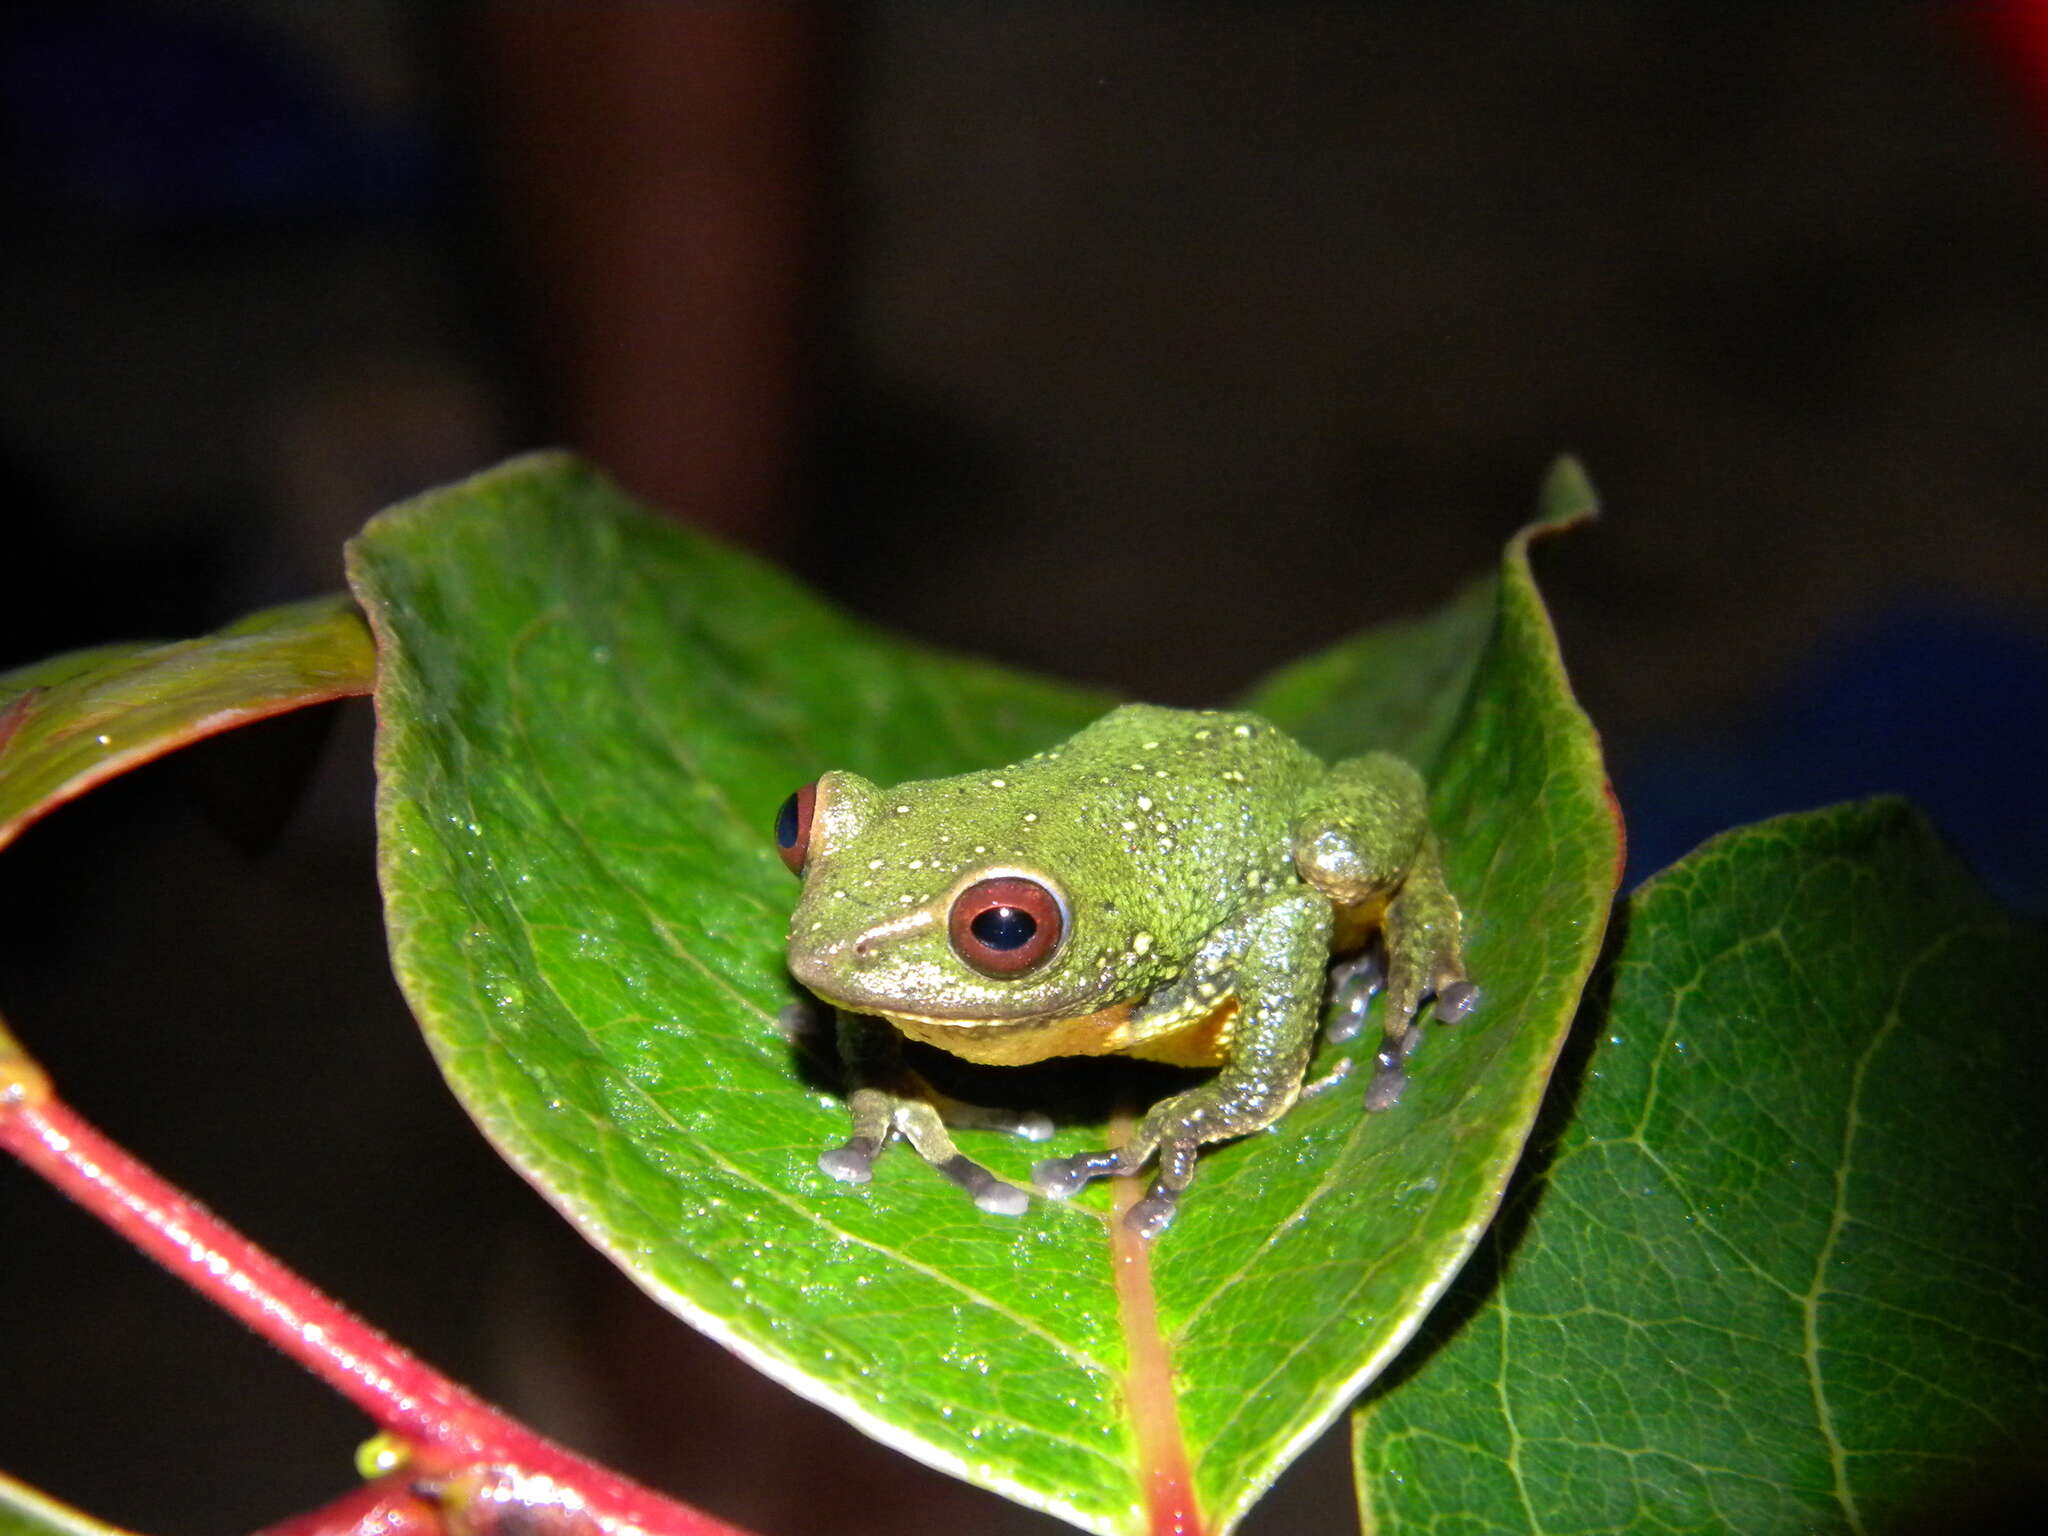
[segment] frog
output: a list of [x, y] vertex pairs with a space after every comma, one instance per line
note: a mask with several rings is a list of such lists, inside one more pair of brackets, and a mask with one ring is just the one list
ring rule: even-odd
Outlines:
[[1147, 1192], [1123, 1213], [1128, 1228], [1149, 1240], [1171, 1224], [1204, 1147], [1273, 1127], [1315, 1084], [1308, 1077], [1334, 971], [1351, 992], [1339, 1011], [1355, 1033], [1371, 991], [1384, 986], [1382, 1037], [1363, 1107], [1383, 1112], [1399, 1101], [1427, 1002], [1441, 1023], [1469, 1013], [1479, 996], [1465, 969], [1462, 910], [1448, 886], [1422, 774], [1384, 750], [1329, 763], [1257, 713], [1130, 704], [1115, 708], [1061, 743], [1000, 768], [883, 786], [848, 770], [829, 771], [789, 796], [775, 817], [775, 851], [801, 882], [786, 940], [789, 973], [833, 1011], [853, 1133], [817, 1160], [831, 1179], [867, 1184], [878, 1155], [898, 1137], [990, 1214], [1021, 1215], [1031, 1194], [961, 1152], [951, 1132], [976, 1127], [1043, 1141], [1054, 1129], [1048, 1114], [969, 1104], [941, 1092], [905, 1060], [907, 1040], [986, 1066], [1021, 1066], [1060, 1056], [1117, 1055], [1215, 1072], [1151, 1106], [1119, 1146], [1035, 1163], [1031, 1184], [1045, 1198], [1068, 1199], [1092, 1179], [1155, 1171]]

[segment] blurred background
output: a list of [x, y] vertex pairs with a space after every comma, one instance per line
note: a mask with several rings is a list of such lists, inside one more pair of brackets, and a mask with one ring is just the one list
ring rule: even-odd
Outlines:
[[[1605, 734], [1632, 832], [1632, 882], [1733, 822], [1890, 788], [1911, 792], [2009, 901], [2048, 912], [2048, 93], [2048, 25], [2041, 4], [1102, 6], [462, 4], [17, 2], [0, 29], [0, 668], [92, 641], [203, 632], [256, 605], [338, 587], [340, 541], [379, 506], [541, 443], [581, 447], [642, 496], [789, 565], [848, 607], [911, 633], [1170, 702], [1206, 702], [1355, 627], [1429, 607], [1493, 559], [1555, 452], [1584, 456], [1609, 516], [1541, 557], [1579, 692]], [[359, 702], [231, 735], [117, 783], [35, 827], [0, 863], [0, 1006], [88, 1116], [375, 1321], [540, 1426], [762, 1533], [1065, 1529], [902, 1461], [752, 1375], [638, 1296], [494, 1160], [444, 1094], [387, 973], [371, 866], [367, 708]], [[345, 1489], [361, 1419], [14, 1170], [0, 1170], [0, 1466], [114, 1520], [170, 1535], [257, 1527]], [[1352, 1530], [1341, 1436], [1287, 1476], [1248, 1532]], [[258, 794], [296, 762], [313, 775], [297, 802]]]

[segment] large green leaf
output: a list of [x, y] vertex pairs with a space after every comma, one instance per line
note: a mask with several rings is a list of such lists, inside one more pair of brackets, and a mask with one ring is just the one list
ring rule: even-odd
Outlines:
[[204, 736], [313, 703], [370, 691], [375, 655], [361, 617], [345, 598], [328, 597], [258, 612], [209, 637], [160, 645], [122, 643], [58, 656], [0, 676], [0, 848], [38, 816], [113, 776]]
[[[872, 1187], [836, 1185], [816, 1169], [817, 1152], [845, 1136], [844, 1111], [817, 1060], [778, 1031], [777, 1014], [798, 996], [781, 962], [793, 885], [769, 845], [769, 819], [788, 789], [835, 765], [887, 782], [1004, 763], [1065, 736], [1105, 708], [1107, 699], [909, 645], [839, 616], [756, 562], [640, 513], [573, 461], [533, 458], [383, 514], [351, 547], [351, 577], [379, 638], [380, 853], [396, 968], [452, 1086], [497, 1147], [650, 1293], [791, 1386], [913, 1454], [1100, 1532], [1139, 1530], [1159, 1454], [1131, 1362], [1165, 1350], [1196, 1495], [1213, 1529], [1224, 1529], [1404, 1339], [1474, 1243], [1498, 1200], [1601, 935], [1618, 850], [1593, 736], [1570, 697], [1518, 539], [1494, 582], [1433, 619], [1361, 641], [1276, 679], [1254, 701], [1330, 754], [1388, 743], [1427, 761], [1485, 1003], [1469, 1023], [1433, 1032], [1402, 1105], [1367, 1119], [1353, 1090], [1307, 1103], [1274, 1132], [1211, 1153], [1178, 1221], [1150, 1255], [1156, 1310], [1121, 1310], [1100, 1203], [1037, 1204], [1020, 1220], [984, 1215], [905, 1153], [884, 1158]], [[975, 1153], [1015, 1178], [1044, 1150], [985, 1136]], [[1551, 522], [1590, 510], [1582, 480], [1566, 469], [1551, 484]], [[1100, 1124], [1063, 1131], [1057, 1152], [1101, 1143]]]
[[1354, 1422], [1366, 1527], [1381, 1530], [1806, 1532], [1884, 1528], [1920, 1498], [1967, 1490], [2017, 1450], [2037, 1458], [2048, 1423], [2048, 1167], [2038, 1135], [2048, 949], [1989, 900], [1913, 811], [1888, 800], [1787, 818], [1721, 836], [1647, 885], [1632, 900], [1605, 1010], [1589, 1007], [1577, 1102], [1554, 1106], [1500, 1226], [1425, 1333], [1449, 1335], [1410, 1379], [1377, 1394]]

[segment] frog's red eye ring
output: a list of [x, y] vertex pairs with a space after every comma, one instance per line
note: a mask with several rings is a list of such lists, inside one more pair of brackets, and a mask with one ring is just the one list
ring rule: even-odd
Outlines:
[[775, 819], [775, 839], [779, 856], [792, 873], [801, 875], [808, 858], [816, 796], [816, 781], [791, 794], [782, 804]]
[[1059, 898], [1040, 882], [1021, 876], [997, 876], [967, 887], [955, 900], [949, 913], [949, 936], [953, 949], [969, 966], [989, 975], [1013, 975], [1041, 965], [1059, 947], [1066, 919]]

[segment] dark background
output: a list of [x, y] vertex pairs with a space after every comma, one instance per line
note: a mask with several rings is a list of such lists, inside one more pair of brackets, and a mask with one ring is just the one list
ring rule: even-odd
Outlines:
[[[1172, 702], [1206, 701], [1351, 628], [1430, 606], [1491, 559], [1556, 451], [1581, 453], [1608, 502], [1607, 521], [1544, 552], [1544, 571], [1582, 697], [1607, 736], [1641, 877], [1726, 824], [1888, 787], [1912, 791], [2010, 900], [2048, 910], [2048, 816], [2048, 114], [2014, 52], [2033, 5], [851, 6], [219, 4], [16, 4], [0, 42], [0, 667], [107, 638], [196, 634], [257, 605], [339, 586], [339, 542], [377, 506], [542, 442], [580, 445], [645, 496], [790, 564], [848, 606], [910, 632]], [[760, 1532], [1063, 1529], [899, 1460], [745, 1371], [637, 1295], [496, 1161], [446, 1098], [387, 975], [371, 868], [366, 705], [237, 733], [117, 783], [33, 829], [0, 861], [0, 1007], [88, 1116], [369, 1317], [544, 1428]], [[113, 1519], [167, 1534], [254, 1527], [341, 1491], [362, 1420], [17, 1171], [0, 1170], [0, 1466]], [[1249, 1532], [1352, 1529], [1340, 1439], [1285, 1479]], [[293, 809], [258, 792], [317, 748], [310, 791]]]

